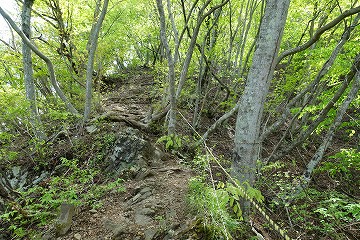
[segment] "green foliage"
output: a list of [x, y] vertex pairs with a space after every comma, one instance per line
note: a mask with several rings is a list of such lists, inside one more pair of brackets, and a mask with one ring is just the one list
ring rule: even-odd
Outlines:
[[[223, 189], [229, 194], [229, 205], [232, 209], [233, 211], [240, 220], [243, 220], [243, 217], [240, 205], [240, 197], [244, 200], [250, 200], [255, 201], [261, 204], [264, 200], [264, 198], [259, 190], [252, 187], [247, 183], [244, 184], [244, 187], [240, 188], [231, 183], [227, 182], [225, 188], [225, 184], [223, 182], [219, 182], [218, 187], [218, 188]], [[240, 186], [239, 182], [237, 185]]]
[[323, 219], [341, 222], [345, 221], [346, 222], [356, 221], [360, 221], [360, 203], [350, 203], [344, 199], [336, 197], [325, 200], [320, 203], [321, 207], [315, 210], [315, 212], [320, 214], [321, 216], [321, 223]]
[[201, 178], [194, 178], [189, 181], [189, 192], [188, 199], [189, 203], [193, 208], [196, 212], [199, 217], [203, 219], [203, 227], [207, 237], [204, 239], [224, 239], [221, 237], [225, 237], [232, 239], [231, 234], [239, 229], [239, 221], [229, 213], [228, 209], [228, 205], [230, 198], [229, 193], [224, 189], [214, 189], [213, 187], [209, 187]]
[[28, 107], [29, 109], [29, 104], [24, 98], [24, 92], [10, 86], [3, 86], [0, 90], [0, 164], [13, 162], [16, 158], [18, 156], [18, 152], [15, 148], [19, 142], [19, 141], [15, 143], [14, 141], [17, 137], [22, 138], [23, 135], [28, 136], [31, 128], [29, 121], [30, 117]]
[[[358, 223], [360, 220], [360, 204], [355, 202], [346, 196], [332, 191], [319, 191], [311, 188], [298, 196], [295, 202], [289, 206], [290, 217], [294, 224], [300, 224], [300, 227], [308, 231], [315, 231], [327, 236], [331, 237], [331, 239], [343, 239], [344, 235], [340, 230], [344, 230], [348, 226]], [[307, 199], [311, 199], [311, 202], [305, 201]]]
[[0, 134], [7, 138], [10, 137], [4, 135], [5, 132], [10, 133], [15, 130], [22, 131], [26, 131], [29, 126], [29, 103], [25, 100], [24, 95], [25, 93], [21, 90], [7, 86], [3, 86], [3, 88], [0, 88]]
[[193, 160], [192, 161], [193, 167], [198, 173], [202, 174], [206, 174], [207, 169], [208, 171], [210, 160], [211, 158], [207, 155], [200, 154], [196, 154]]
[[7, 230], [11, 231], [14, 237], [20, 238], [29, 233], [23, 231], [27, 226], [32, 225], [43, 226], [51, 221], [56, 216], [55, 211], [63, 202], [71, 203], [77, 206], [88, 206], [92, 208], [96, 208], [101, 206], [100, 198], [110, 191], [121, 191], [125, 190], [121, 187], [122, 179], [117, 179], [114, 181], [102, 184], [93, 184], [101, 173], [97, 170], [80, 166], [79, 160], [74, 159], [70, 160], [62, 157], [61, 164], [56, 168], [63, 173], [62, 175], [52, 176], [40, 184], [32, 187], [21, 193], [20, 197], [9, 206], [5, 213], [0, 216], [2, 220], [10, 224]]
[[326, 162], [318, 169], [321, 171], [327, 171], [332, 177], [336, 177], [336, 175], [340, 174], [344, 174], [345, 178], [348, 180], [352, 179], [352, 174], [351, 170], [360, 171], [360, 153], [358, 150], [354, 149], [341, 149], [341, 151], [332, 156], [328, 157], [331, 159], [335, 159], [334, 160], [333, 162]]
[[216, 189], [214, 185], [208, 185], [200, 176], [189, 180], [189, 190], [188, 199], [190, 204], [203, 221], [203, 224], [206, 235], [206, 239], [223, 239], [224, 236], [228, 239], [232, 239], [232, 235], [236, 232], [237, 238], [241, 237], [245, 230], [245, 225], [240, 223], [243, 219], [242, 211], [240, 205], [240, 200], [249, 198], [260, 203], [263, 202], [264, 198], [259, 190], [253, 188], [246, 184], [246, 190], [240, 189], [231, 183], [227, 182], [228, 183], [219, 182]]
[[292, 198], [288, 193], [294, 191], [297, 183], [300, 178], [295, 171], [288, 170], [296, 166], [296, 162], [294, 160], [291, 164], [280, 161], [274, 161], [276, 162], [271, 162], [261, 168], [261, 172], [265, 175], [266, 174], [271, 174], [271, 184], [269, 179], [264, 179], [260, 178], [258, 182], [259, 185], [265, 185], [267, 190], [271, 190], [271, 192], [276, 193], [276, 198], [273, 199], [271, 205], [282, 206], [287, 205], [286, 201]]
[[181, 136], [173, 134], [169, 134], [171, 135], [167, 135], [160, 137], [157, 141], [157, 143], [163, 143], [165, 147], [166, 150], [179, 150], [182, 146], [182, 140]]
[[337, 182], [347, 189], [346, 191], [352, 194], [356, 194], [358, 191], [358, 187], [360, 183], [360, 179], [358, 175], [360, 170], [360, 152], [356, 149], [351, 148], [347, 149], [342, 149], [337, 153], [332, 156], [330, 156], [328, 161], [324, 162], [316, 171], [320, 173], [325, 173], [329, 175], [335, 182]]

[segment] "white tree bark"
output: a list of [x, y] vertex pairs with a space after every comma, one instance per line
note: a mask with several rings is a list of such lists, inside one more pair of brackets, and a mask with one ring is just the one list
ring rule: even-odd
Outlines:
[[[283, 31], [287, 16], [290, 0], [267, 0], [263, 19], [261, 23], [259, 33], [253, 58], [253, 62], [249, 72], [244, 92], [240, 100], [238, 113], [235, 132], [235, 144], [234, 155], [231, 174], [242, 183], [246, 183], [253, 185], [255, 181], [256, 163], [259, 158], [261, 143], [259, 140], [260, 126], [265, 100], [268, 93], [270, 82], [272, 78], [275, 66]], [[249, 204], [245, 202], [242, 206], [245, 213], [249, 212], [248, 211]]]
[[[83, 120], [85, 123], [88, 119], [90, 115], [91, 110], [92, 94], [92, 83], [94, 64], [95, 55], [97, 47], [99, 34], [102, 24], [106, 14], [109, 1], [110, 0], [104, 0], [103, 6], [99, 18], [94, 26], [91, 31], [89, 41], [90, 44], [89, 49], [89, 53], [86, 74], [86, 100], [84, 112]], [[102, 0], [99, 0], [99, 4], [100, 2]]]

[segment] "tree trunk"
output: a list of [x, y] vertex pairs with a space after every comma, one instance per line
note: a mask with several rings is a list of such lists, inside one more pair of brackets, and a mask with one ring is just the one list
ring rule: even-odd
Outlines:
[[276, 65], [277, 64], [284, 58], [288, 56], [304, 50], [310, 47], [319, 40], [319, 39], [323, 33], [337, 25], [339, 23], [346, 18], [352, 15], [356, 14], [360, 12], [360, 6], [345, 11], [340, 15], [333, 20], [327, 24], [319, 28], [314, 34], [311, 39], [310, 39], [305, 43], [292, 49], [287, 50], [280, 54], [276, 61]]
[[[31, 50], [23, 40], [22, 50], [24, 78], [25, 86], [26, 98], [30, 103], [30, 122], [34, 131], [36, 138], [42, 139], [46, 138], [44, 134], [41, 130], [41, 123], [39, 114], [36, 103], [36, 94], [34, 81], [33, 76], [33, 72]], [[31, 40], [31, 10], [34, 0], [25, 0], [23, 4], [22, 12], [21, 16], [22, 22], [22, 30], [27, 38], [27, 39]]]
[[176, 99], [180, 96], [182, 89], [185, 83], [190, 64], [195, 47], [197, 38], [200, 31], [201, 26], [202, 22], [216, 10], [222, 7], [227, 4], [230, 0], [224, 0], [219, 4], [213, 7], [208, 11], [204, 14], [205, 9], [211, 2], [211, 0], [208, 0], [202, 7], [199, 12], [195, 28], [194, 28], [193, 32], [184, 62], [182, 68], [180, 75], [179, 83], [176, 92]]
[[37, 55], [42, 59], [44, 60], [47, 66], [49, 73], [51, 82], [54, 89], [57, 94], [65, 104], [70, 112], [74, 114], [78, 114], [78, 112], [74, 107], [68, 100], [60, 88], [58, 82], [57, 82], [53, 64], [52, 63], [50, 59], [46, 56], [33, 44], [30, 41], [20, 29], [6, 12], [0, 7], [0, 13], [7, 21], [11, 26], [18, 34], [26, 45]]
[[[287, 15], [290, 0], [267, 0], [266, 4], [264, 16], [260, 25], [259, 36], [253, 58], [253, 62], [249, 72], [248, 78], [243, 95], [240, 100], [238, 113], [235, 132], [235, 143], [234, 156], [232, 166], [232, 176], [239, 180], [241, 184], [247, 183], [253, 185], [255, 181], [256, 161], [259, 159], [261, 144], [259, 140], [260, 126], [265, 100], [268, 93], [270, 82], [272, 78], [275, 66], [277, 56]], [[249, 202], [243, 202], [242, 206], [245, 216], [249, 211]]]
[[[360, 14], [358, 14], [351, 25], [345, 29], [340, 40], [332, 52], [330, 56], [326, 62], [325, 62], [313, 81], [304, 89], [300, 92], [293, 98], [289, 102], [286, 106], [280, 118], [263, 132], [261, 136], [261, 140], [263, 140], [272, 133], [282, 126], [285, 121], [291, 116], [290, 112], [290, 108], [294, 106], [297, 102], [304, 98], [307, 93], [309, 93], [309, 97], [313, 99], [315, 98], [313, 95], [319, 84], [321, 79], [328, 73], [336, 59], [338, 55], [343, 49], [343, 47], [350, 37], [352, 31], [358, 23], [360, 19]], [[278, 142], [276, 146], [273, 150], [273, 153], [264, 161], [267, 162], [270, 160], [274, 161], [274, 160], [278, 159], [280, 155], [275, 159], [273, 159], [273, 155], [278, 149], [281, 145], [281, 142]], [[301, 110], [296, 113], [292, 118], [291, 123], [293, 122], [295, 118], [299, 115], [304, 107], [309, 104], [309, 100], [304, 100], [305, 102], [301, 108]], [[283, 140], [288, 132], [287, 130], [282, 138]], [[322, 114], [326, 117], [327, 112]], [[315, 129], [318, 125], [313, 124]], [[304, 139], [304, 138], [298, 143], [299, 145]], [[312, 132], [308, 133], [311, 134]]]
[[94, 63], [95, 55], [97, 47], [98, 39], [100, 30], [107, 11], [109, 0], [104, 0], [103, 7], [100, 15], [99, 18], [90, 33], [89, 42], [90, 43], [89, 48], [89, 53], [87, 66], [86, 73], [86, 101], [85, 105], [83, 121], [86, 122], [88, 119], [90, 115], [91, 110], [92, 94], [92, 82]]
[[342, 82], [340, 88], [336, 91], [334, 95], [324, 108], [320, 112], [316, 118], [316, 119], [312, 120], [311, 124], [304, 130], [299, 133], [296, 139], [291, 142], [290, 144], [279, 150], [275, 153], [268, 157], [265, 162], [274, 161], [280, 158], [288, 153], [301, 144], [305, 139], [309, 137], [318, 126], [322, 122], [326, 119], [329, 112], [334, 106], [341, 97], [348, 87], [351, 81], [360, 67], [360, 57], [356, 57], [354, 60], [349, 72], [344, 76], [339, 76], [339, 78]]
[[[342, 122], [343, 117], [350, 104], [357, 96], [360, 86], [360, 69], [355, 74], [353, 82], [352, 87], [347, 97], [341, 105], [338, 110], [336, 116], [327, 133], [322, 143], [311, 160], [308, 164], [306, 169], [303, 175], [303, 180], [301, 184], [306, 187], [310, 181], [312, 172], [321, 160], [325, 152], [331, 143], [333, 138], [335, 134], [336, 129], [339, 127]], [[360, 58], [359, 54], [356, 58]]]
[[[163, 5], [162, 0], [158, 0], [156, 1], [160, 19], [160, 35], [161, 41], [165, 49], [168, 63], [168, 69], [169, 89], [169, 93], [170, 107], [168, 115], [168, 135], [175, 134], [176, 114], [176, 107], [175, 84], [175, 64], [174, 59], [172, 56], [166, 35], [166, 28], [164, 8]], [[173, 31], [175, 31], [176, 30], [173, 24]], [[175, 37], [177, 34], [177, 32], [175, 32]], [[174, 56], [177, 56], [176, 52]], [[170, 5], [169, 8], [170, 10]]]

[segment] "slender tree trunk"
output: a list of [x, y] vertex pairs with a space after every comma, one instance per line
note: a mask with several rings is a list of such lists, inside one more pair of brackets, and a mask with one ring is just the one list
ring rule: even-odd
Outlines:
[[208, 0], [203, 6], [200, 10], [197, 20], [195, 29], [193, 31], [190, 42], [184, 62], [182, 68], [180, 75], [179, 83], [176, 92], [176, 99], [180, 96], [183, 86], [185, 83], [190, 64], [196, 43], [197, 38], [201, 27], [202, 22], [211, 14], [216, 10], [222, 7], [227, 4], [230, 0], [224, 0], [219, 4], [213, 7], [208, 11], [204, 14], [205, 8], [210, 4], [211, 0]]
[[[335, 134], [336, 129], [339, 127], [342, 122], [343, 117], [350, 104], [358, 94], [360, 86], [360, 70], [359, 68], [354, 77], [352, 87], [346, 99], [341, 105], [338, 110], [336, 116], [325, 137], [322, 143], [311, 160], [308, 164], [306, 169], [303, 175], [303, 180], [305, 180], [301, 183], [305, 186], [309, 184], [311, 177], [312, 172], [321, 160], [325, 152], [330, 145]], [[356, 57], [360, 58], [360, 54]]]
[[[26, 98], [30, 103], [30, 122], [34, 131], [36, 137], [44, 140], [45, 136], [42, 130], [40, 118], [36, 102], [36, 93], [33, 75], [33, 70], [32, 61], [31, 50], [27, 44], [23, 40], [22, 48], [23, 62], [24, 80], [25, 84]], [[31, 37], [31, 10], [34, 0], [25, 0], [23, 4], [22, 12], [21, 16], [22, 22], [22, 30], [29, 41], [30, 41]]]
[[[175, 64], [170, 49], [166, 35], [166, 28], [164, 8], [163, 5], [162, 0], [156, 0], [160, 19], [160, 35], [161, 41], [165, 49], [168, 63], [168, 67], [169, 73], [168, 72], [169, 86], [169, 91], [170, 107], [168, 115], [168, 135], [175, 134], [176, 114], [176, 107], [175, 84]], [[176, 52], [174, 56], [177, 56]]]
[[[30, 106], [33, 117], [37, 117], [38, 113], [36, 106], [35, 86], [33, 76], [31, 49], [27, 46], [25, 42], [23, 42], [22, 47], [23, 63], [24, 79], [25, 83], [26, 99], [30, 101]], [[31, 10], [34, 0], [24, 0], [21, 16], [22, 22], [22, 30], [27, 38], [27, 39], [31, 40]]]
[[[259, 36], [256, 49], [254, 53], [252, 66], [251, 66], [244, 92], [240, 100], [238, 113], [235, 132], [235, 148], [231, 175], [239, 180], [241, 184], [247, 183], [253, 185], [255, 181], [256, 163], [259, 158], [261, 145], [259, 140], [260, 126], [265, 100], [268, 93], [270, 82], [272, 78], [281, 41], [283, 30], [286, 20], [290, 0], [268, 0], [266, 3], [265, 12], [260, 27]], [[249, 202], [242, 202], [242, 208], [246, 216], [249, 211]]]
[[90, 115], [91, 110], [92, 94], [92, 81], [94, 65], [95, 54], [96, 52], [99, 34], [102, 24], [106, 14], [109, 1], [110, 0], [104, 0], [103, 6], [99, 18], [92, 29], [90, 33], [89, 42], [90, 43], [89, 48], [89, 53], [87, 66], [86, 73], [86, 101], [85, 105], [83, 121], [86, 122], [88, 119]]
[[337, 17], [333, 20], [325, 25], [319, 28], [309, 40], [305, 43], [292, 49], [287, 50], [281, 53], [278, 57], [276, 61], [276, 65], [277, 64], [284, 58], [288, 56], [304, 50], [310, 47], [315, 43], [318, 41], [322, 34], [328, 30], [333, 28], [334, 27], [346, 18], [352, 15], [356, 14], [360, 12], [360, 6], [353, 8], [347, 10], [343, 12]]
[[332, 98], [327, 104], [321, 111], [318, 115], [316, 119], [314, 119], [308, 127], [297, 136], [297, 138], [288, 145], [282, 149], [278, 150], [277, 152], [266, 159], [266, 162], [270, 161], [274, 161], [278, 159], [288, 153], [296, 147], [300, 145], [306, 138], [310, 136], [320, 123], [326, 119], [327, 115], [341, 97], [348, 87], [351, 81], [360, 67], [360, 57], [356, 57], [354, 60], [350, 70], [345, 77], [339, 76], [342, 83], [340, 87], [336, 92]]
[[[360, 19], [360, 13], [355, 18], [350, 26], [345, 29], [340, 40], [332, 52], [330, 56], [326, 62], [325, 62], [313, 81], [303, 90], [299, 93], [293, 98], [289, 102], [286, 106], [280, 118], [263, 132], [261, 136], [261, 140], [263, 140], [272, 133], [276, 131], [279, 127], [283, 126], [283, 123], [291, 116], [290, 112], [290, 108], [294, 106], [300, 100], [305, 97], [305, 94], [309, 93], [310, 97], [314, 100], [314, 92], [319, 84], [321, 79], [326, 75], [331, 68], [337, 57], [340, 52], [342, 51], [343, 47], [350, 37], [352, 31], [358, 23]], [[282, 144], [279, 141], [277, 145], [273, 150], [273, 153], [264, 161], [267, 162], [270, 160], [274, 161], [275, 160], [283, 155], [277, 155], [277, 157], [273, 158], [274, 154]], [[306, 100], [302, 107], [300, 111], [293, 116], [291, 122], [299, 115], [304, 107], [308, 104], [308, 100]], [[320, 123], [319, 121], [315, 121], [310, 125], [315, 129], [318, 125], [313, 123], [317, 122]], [[295, 147], [302, 142], [306, 138], [301, 138], [297, 145], [292, 146]], [[283, 140], [288, 131], [287, 130], [282, 138]], [[323, 115], [326, 116], [328, 112], [323, 112]], [[308, 131], [310, 135], [313, 131]], [[291, 151], [290, 149], [285, 152]], [[346, 81], [342, 82], [346, 84]], [[290, 146], [295, 143], [293, 142]], [[345, 85], [344, 92], [346, 88]], [[304, 136], [307, 137], [308, 135]]]
[[171, 20], [172, 29], [174, 36], [174, 40], [175, 46], [177, 46], [174, 53], [174, 58], [173, 60], [175, 65], [179, 58], [179, 47], [178, 47], [180, 44], [179, 35], [177, 30], [175, 21], [173, 15], [171, 5], [171, 1], [169, 0], [167, 0], [167, 8], [169, 16], [170, 22]]

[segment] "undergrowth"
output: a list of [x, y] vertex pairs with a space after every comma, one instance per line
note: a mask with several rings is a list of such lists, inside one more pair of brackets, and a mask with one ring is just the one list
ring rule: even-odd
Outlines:
[[[192, 164], [199, 176], [192, 178], [189, 182], [188, 204], [197, 217], [200, 223], [197, 227], [198, 239], [251, 239], [254, 237], [249, 229], [249, 225], [244, 221], [240, 205], [240, 201], [245, 197], [243, 191], [233, 184], [229, 182], [225, 183], [219, 180], [222, 176], [218, 173], [214, 173], [210, 168], [211, 156], [198, 154], [194, 159]], [[248, 186], [246, 192], [251, 198], [260, 202], [264, 199], [259, 191], [249, 186]]]
[[[116, 139], [113, 132], [105, 128], [109, 128], [106, 123], [94, 123], [98, 131], [96, 135], [71, 131], [74, 126], [74, 119], [65, 116], [61, 126], [57, 126], [60, 131], [47, 141], [21, 137], [21, 135], [12, 135], [8, 141], [3, 137], [6, 141], [1, 147], [0, 164], [4, 169], [10, 169], [15, 166], [28, 169], [29, 177], [26, 184], [19, 189], [13, 189], [13, 197], [5, 206], [0, 214], [0, 239], [38, 239], [38, 235], [43, 232], [44, 228], [48, 227], [58, 215], [58, 208], [63, 203], [73, 204], [79, 208], [99, 208], [102, 204], [101, 199], [110, 192], [117, 192], [124, 191], [122, 184], [122, 179], [116, 179], [105, 176], [101, 170], [105, 157]], [[13, 153], [14, 157], [6, 157], [9, 153]], [[0, 177], [7, 177], [1, 173]], [[31, 156], [31, 161], [26, 161]]]
[[[335, 240], [348, 239], [356, 239], [360, 235], [358, 228], [360, 221], [360, 204], [356, 197], [358, 193], [358, 185], [359, 179], [355, 174], [359, 169], [359, 153], [353, 149], [343, 149], [329, 158], [320, 165], [315, 172], [315, 180], [312, 184], [297, 195], [289, 195], [296, 186], [300, 174], [295, 172], [295, 162], [289, 163], [279, 161], [271, 163], [262, 169], [264, 175], [258, 183], [261, 189], [266, 189], [266, 194], [271, 200], [268, 205], [274, 212], [284, 212], [284, 219], [287, 219], [287, 225], [291, 227], [294, 234], [307, 236], [303, 239], [315, 239], [309, 236], [316, 236], [316, 239], [329, 239]], [[271, 176], [271, 178], [265, 176]]]
[[189, 183], [189, 193], [188, 200], [190, 205], [196, 213], [197, 217], [202, 220], [201, 225], [201, 234], [203, 239], [223, 239], [225, 236], [225, 239], [232, 239], [232, 234], [240, 229], [239, 219], [229, 211], [228, 206], [229, 196], [226, 190], [222, 189], [214, 189], [206, 184], [201, 178], [192, 178]]
[[7, 207], [6, 211], [0, 216], [2, 225], [1, 231], [6, 231], [11, 235], [12, 239], [19, 239], [36, 233], [28, 230], [29, 228], [33, 229], [36, 227], [40, 229], [51, 222], [57, 215], [57, 208], [63, 203], [67, 203], [83, 207], [97, 208], [102, 205], [101, 198], [110, 191], [120, 192], [125, 190], [122, 186], [122, 179], [116, 179], [102, 183], [98, 183], [96, 179], [99, 179], [100, 171], [86, 166], [82, 166], [79, 160], [62, 158], [61, 163], [57, 167], [58, 174], [50, 177], [39, 184], [19, 193], [18, 198], [10, 203]]

